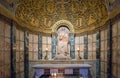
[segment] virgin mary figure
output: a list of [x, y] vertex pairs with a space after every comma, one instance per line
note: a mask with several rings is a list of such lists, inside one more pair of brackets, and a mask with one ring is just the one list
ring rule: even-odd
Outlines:
[[69, 39], [69, 37], [67, 31], [66, 33], [64, 26], [59, 33], [58, 35], [57, 42], [57, 51], [56, 58], [59, 59], [69, 59], [70, 57], [69, 48], [68, 50], [69, 45], [68, 47]]

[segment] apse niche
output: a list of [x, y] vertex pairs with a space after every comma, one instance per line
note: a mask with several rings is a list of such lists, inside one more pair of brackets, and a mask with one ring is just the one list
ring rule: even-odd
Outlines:
[[63, 59], [70, 59], [70, 51], [69, 38], [69, 34], [70, 32], [68, 28], [64, 26], [60, 26], [57, 31], [58, 36], [57, 37], [57, 46], [56, 51], [57, 49], [56, 54], [56, 55], [54, 59], [57, 60], [55, 59], [60, 59], [58, 60]]

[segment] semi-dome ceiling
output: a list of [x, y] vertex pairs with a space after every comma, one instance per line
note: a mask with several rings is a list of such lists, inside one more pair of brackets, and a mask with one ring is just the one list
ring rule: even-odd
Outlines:
[[90, 26], [95, 25], [98, 23], [99, 23], [108, 17], [108, 14], [105, 2], [105, 0], [19, 0], [17, 4], [16, 5], [15, 11], [15, 15], [17, 19], [20, 22], [25, 22], [23, 23], [27, 26], [24, 26], [31, 30], [36, 31], [47, 33], [51, 33], [52, 31], [52, 27], [57, 21], [62, 20], [66, 20], [72, 23], [76, 32], [81, 30], [82, 29]]

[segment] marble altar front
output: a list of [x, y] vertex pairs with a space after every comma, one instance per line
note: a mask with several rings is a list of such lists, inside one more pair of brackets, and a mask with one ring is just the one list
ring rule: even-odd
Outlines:
[[74, 74], [79, 75], [79, 74], [83, 76], [83, 78], [90, 78], [89, 75], [89, 68], [92, 66], [88, 64], [36, 64], [38, 65], [34, 65], [33, 67], [35, 70], [35, 78], [38, 78], [44, 74], [57, 74], [55, 75], [62, 74], [71, 74], [69, 75]]

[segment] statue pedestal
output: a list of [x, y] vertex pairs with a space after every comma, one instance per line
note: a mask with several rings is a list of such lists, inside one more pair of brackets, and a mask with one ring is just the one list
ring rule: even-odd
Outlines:
[[53, 59], [56, 60], [70, 60], [72, 59], [68, 56], [60, 55], [55, 55], [57, 56]]

